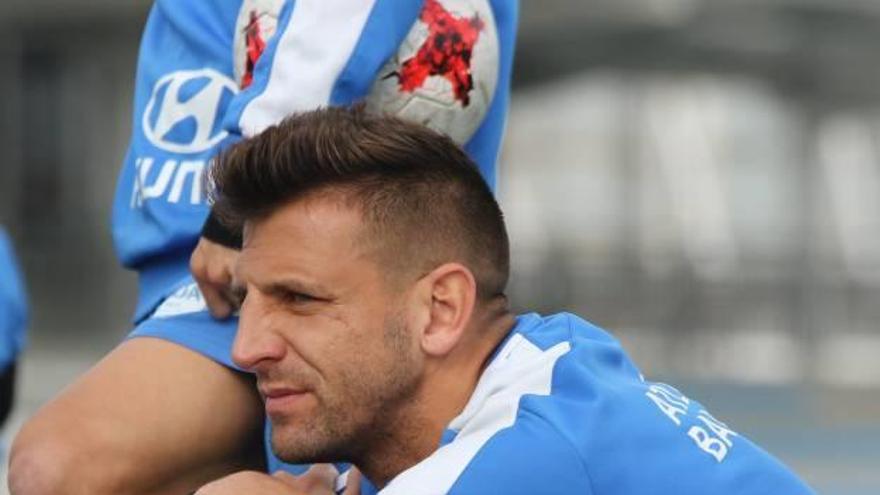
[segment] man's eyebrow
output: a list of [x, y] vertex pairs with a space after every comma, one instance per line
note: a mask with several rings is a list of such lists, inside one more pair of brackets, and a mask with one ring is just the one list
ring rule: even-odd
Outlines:
[[307, 294], [319, 297], [329, 297], [332, 293], [328, 290], [319, 284], [295, 279], [283, 279], [268, 283], [261, 289], [265, 292], [275, 294], [291, 292], [295, 292]]

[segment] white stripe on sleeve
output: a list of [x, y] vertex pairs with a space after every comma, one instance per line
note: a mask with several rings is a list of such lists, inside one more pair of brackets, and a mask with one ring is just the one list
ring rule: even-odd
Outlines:
[[547, 395], [551, 393], [554, 367], [559, 359], [571, 350], [570, 342], [563, 342], [543, 351], [519, 334], [514, 334], [501, 350], [480, 379], [473, 395], [461, 414], [450, 423], [449, 427], [460, 432], [451, 443], [444, 445], [427, 458], [398, 475], [381, 491], [380, 495], [443, 494], [448, 492], [480, 450], [495, 434], [515, 423], [521, 398], [525, 394]]
[[309, 110], [328, 104], [331, 93], [336, 81], [350, 58], [376, 0], [297, 0], [287, 26], [282, 32], [270, 67], [269, 80], [264, 91], [249, 102], [242, 112], [239, 123], [244, 136], [255, 135], [293, 112]]

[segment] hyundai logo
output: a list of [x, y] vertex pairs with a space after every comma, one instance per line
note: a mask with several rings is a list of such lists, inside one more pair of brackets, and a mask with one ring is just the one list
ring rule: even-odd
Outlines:
[[198, 153], [209, 149], [223, 140], [228, 134], [222, 129], [221, 104], [224, 106], [239, 89], [231, 79], [213, 69], [206, 69], [177, 71], [160, 78], [153, 87], [152, 94], [143, 114], [143, 131], [148, 140], [157, 147], [167, 151], [179, 153]]

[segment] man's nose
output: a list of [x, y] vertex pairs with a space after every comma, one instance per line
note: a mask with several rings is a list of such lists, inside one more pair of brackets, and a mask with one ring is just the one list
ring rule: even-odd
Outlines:
[[244, 300], [240, 310], [239, 323], [232, 351], [232, 358], [234, 363], [245, 370], [252, 370], [258, 367], [260, 363], [281, 360], [287, 350], [282, 336], [276, 332], [273, 323], [276, 319], [265, 301], [265, 297], [255, 290], [250, 290]]

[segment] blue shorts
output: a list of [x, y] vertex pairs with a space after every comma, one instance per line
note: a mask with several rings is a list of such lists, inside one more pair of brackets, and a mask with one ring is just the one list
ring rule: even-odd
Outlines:
[[[192, 277], [188, 276], [174, 285], [171, 292], [146, 319], [139, 322], [127, 338], [152, 337], [169, 341], [195, 351], [230, 368], [241, 371], [232, 361], [231, 352], [238, 321], [236, 316], [219, 321], [211, 316], [203, 297]], [[265, 444], [268, 472], [283, 470], [296, 474], [304, 472], [307, 466], [286, 464], [277, 458], [271, 451], [271, 424], [266, 420], [265, 435]]]
[[238, 322], [236, 317], [219, 320], [212, 317], [196, 284], [190, 276], [177, 283], [168, 297], [164, 299], [150, 315], [138, 324], [128, 337], [155, 337], [173, 342], [204, 355], [215, 361], [233, 369], [240, 370], [231, 360], [231, 351]]

